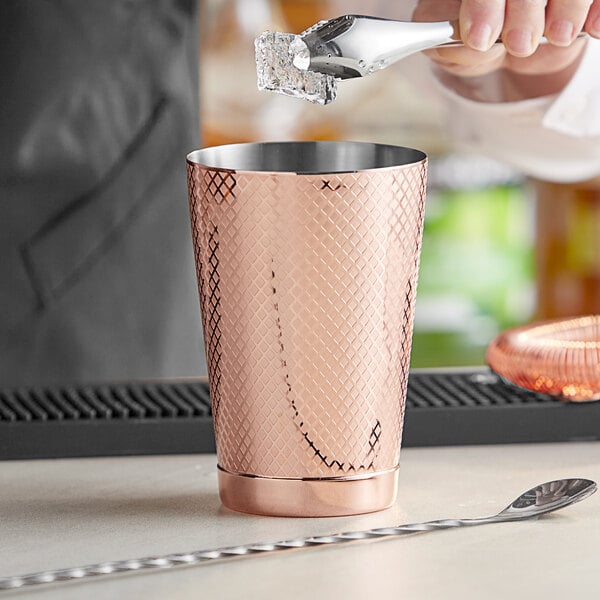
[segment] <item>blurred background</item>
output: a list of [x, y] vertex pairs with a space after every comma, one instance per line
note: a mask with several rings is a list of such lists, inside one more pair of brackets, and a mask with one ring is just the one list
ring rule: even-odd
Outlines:
[[485, 348], [497, 333], [512, 326], [540, 319], [600, 312], [600, 186], [593, 183], [566, 185], [526, 180], [519, 172], [481, 156], [455, 154], [445, 129], [446, 115], [435, 91], [427, 58], [415, 55], [373, 76], [342, 83], [336, 102], [324, 107], [256, 90], [253, 38], [266, 29], [298, 33], [320, 20], [354, 12], [410, 20], [413, 1], [359, 0], [202, 0], [200, 24], [200, 102], [203, 145], [270, 140], [351, 140], [389, 143], [419, 148], [429, 155], [428, 195], [416, 310], [412, 358], [412, 367], [483, 365]]

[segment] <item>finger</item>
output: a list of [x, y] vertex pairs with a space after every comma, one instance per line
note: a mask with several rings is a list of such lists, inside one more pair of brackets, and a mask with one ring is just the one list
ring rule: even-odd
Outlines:
[[[429, 58], [446, 71], [454, 75], [467, 77], [481, 75], [494, 71], [500, 67], [506, 53], [503, 45], [497, 45], [487, 52], [476, 51], [466, 46], [445, 48], [441, 47], [424, 52]], [[458, 20], [462, 0], [419, 0], [412, 17], [414, 21], [420, 22], [441, 21], [449, 20], [454, 21]], [[498, 27], [498, 36], [501, 27]]]
[[467, 46], [474, 50], [487, 51], [498, 38], [502, 29], [504, 16], [505, 4], [504, 0], [463, 0], [460, 9], [459, 17], [461, 38]]
[[591, 0], [549, 0], [546, 10], [546, 14], [545, 37], [553, 44], [559, 46], [569, 46], [583, 28], [591, 4]]
[[577, 39], [569, 47], [559, 47], [554, 45], [546, 44], [540, 45], [534, 54], [526, 58], [520, 57], [516, 57], [508, 55], [503, 66], [509, 71], [519, 74], [528, 76], [543, 75], [560, 72], [572, 65], [577, 61], [585, 47], [585, 39]]
[[464, 47], [438, 48], [425, 52], [432, 60], [446, 71], [454, 75], [465, 77], [472, 77], [484, 75], [492, 72], [501, 67], [507, 52], [502, 44], [496, 44], [489, 51], [483, 52]]
[[546, 0], [507, 0], [502, 38], [509, 54], [519, 57], [531, 56], [536, 49], [544, 30]]
[[596, 38], [600, 38], [600, 0], [595, 0], [592, 4], [589, 10], [587, 18], [584, 26], [584, 30], [592, 36]]

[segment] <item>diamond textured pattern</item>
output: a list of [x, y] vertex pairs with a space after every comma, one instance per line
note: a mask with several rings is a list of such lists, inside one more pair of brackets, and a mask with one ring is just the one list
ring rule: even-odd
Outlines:
[[414, 304], [423, 223], [426, 161], [409, 165], [333, 175], [229, 171], [188, 163], [190, 210], [219, 462], [226, 471], [271, 477], [314, 478], [359, 475], [392, 469], [398, 465], [411, 342]]

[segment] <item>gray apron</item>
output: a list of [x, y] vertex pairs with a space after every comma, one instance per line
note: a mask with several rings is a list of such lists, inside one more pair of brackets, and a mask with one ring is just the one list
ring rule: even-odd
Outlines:
[[206, 372], [196, 289], [185, 183], [185, 153], [198, 146], [197, 91], [197, 12], [194, 0], [85, 0], [3, 0], [0, 6], [0, 372], [0, 386], [190, 376]]

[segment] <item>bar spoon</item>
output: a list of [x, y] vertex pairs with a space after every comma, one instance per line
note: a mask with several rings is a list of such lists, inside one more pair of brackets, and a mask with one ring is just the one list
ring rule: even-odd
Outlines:
[[178, 566], [202, 564], [261, 554], [267, 554], [294, 549], [334, 545], [361, 540], [376, 540], [420, 532], [457, 527], [533, 519], [547, 513], [561, 509], [586, 498], [597, 490], [596, 482], [586, 479], [572, 478], [552, 481], [541, 484], [523, 493], [503, 510], [494, 516], [462, 519], [445, 519], [376, 529], [294, 539], [271, 543], [260, 543], [152, 557], [107, 562], [72, 568], [45, 571], [17, 576], [0, 577], [0, 590], [12, 590], [24, 587], [136, 571], [173, 568]]

